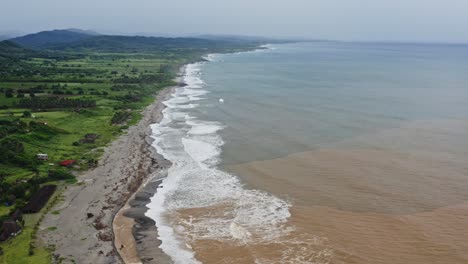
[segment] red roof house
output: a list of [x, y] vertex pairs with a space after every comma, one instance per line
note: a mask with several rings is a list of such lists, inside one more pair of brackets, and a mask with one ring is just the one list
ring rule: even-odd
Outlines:
[[77, 162], [74, 160], [65, 160], [59, 163], [60, 166], [69, 167], [75, 164]]

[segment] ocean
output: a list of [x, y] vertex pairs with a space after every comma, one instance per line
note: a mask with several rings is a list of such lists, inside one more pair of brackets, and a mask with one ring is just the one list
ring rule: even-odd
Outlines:
[[152, 126], [155, 149], [173, 164], [149, 205], [148, 216], [155, 220], [162, 243], [161, 248], [177, 263], [373, 263], [468, 263], [468, 131], [468, 45], [320, 42], [273, 45], [251, 52], [207, 55], [207, 61], [187, 65], [183, 81], [188, 85], [178, 88], [166, 104], [163, 121]]

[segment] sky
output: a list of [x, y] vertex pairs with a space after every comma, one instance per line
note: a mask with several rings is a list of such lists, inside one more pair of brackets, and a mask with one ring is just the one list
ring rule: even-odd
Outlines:
[[179, 36], [205, 34], [228, 34], [279, 37], [300, 37], [352, 41], [452, 42], [461, 43], [468, 43], [468, 0], [164, 0], [0, 0], [0, 32], [13, 32], [30, 33], [45, 30], [71, 28], [89, 29], [108, 34], [154, 34]]

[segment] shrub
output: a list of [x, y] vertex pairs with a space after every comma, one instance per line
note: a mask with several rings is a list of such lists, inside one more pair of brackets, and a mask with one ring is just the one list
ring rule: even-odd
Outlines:
[[111, 124], [119, 124], [124, 122], [131, 116], [131, 112], [127, 111], [118, 111], [116, 112], [115, 112], [111, 120]]
[[30, 111], [24, 111], [22, 117], [25, 118], [30, 118], [32, 115]]
[[48, 177], [52, 180], [60, 180], [75, 179], [75, 177], [70, 173], [64, 170], [60, 169], [56, 169], [54, 170], [50, 170], [48, 174]]
[[[46, 98], [36, 97], [34, 98], [22, 99], [18, 105], [20, 107], [36, 109], [42, 109], [65, 108], [87, 108], [96, 106], [96, 102], [92, 100], [78, 99], [72, 99], [56, 97], [48, 97]], [[64, 92], [59, 91], [62, 93]]]

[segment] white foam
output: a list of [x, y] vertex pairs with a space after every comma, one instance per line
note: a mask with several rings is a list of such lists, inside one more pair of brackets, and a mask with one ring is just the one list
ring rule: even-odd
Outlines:
[[166, 106], [170, 107], [171, 106], [176, 106], [176, 105], [188, 103], [190, 100], [191, 99], [187, 96], [177, 96], [179, 97], [174, 97], [164, 102], [163, 102]]
[[209, 54], [205, 56], [202, 58], [208, 61], [213, 62], [218, 61], [216, 60], [220, 58], [220, 55], [218, 54]]
[[199, 96], [203, 95], [208, 94], [208, 91], [200, 89], [201, 88], [195, 89], [185, 88], [180, 94], [184, 95], [195, 96]]
[[194, 120], [189, 118], [186, 122], [187, 125], [191, 126], [191, 128], [188, 132], [189, 135], [202, 135], [213, 134], [224, 128], [225, 127], [216, 122], [200, 121]]
[[190, 101], [196, 101], [205, 99], [207, 98], [196, 96], [189, 96]]
[[188, 133], [191, 135], [202, 135], [215, 133], [220, 130], [222, 129], [222, 127], [217, 125], [200, 125], [192, 127]]
[[264, 44], [266, 45], [262, 45], [259, 47], [269, 50], [276, 50], [276, 46], [275, 48], [272, 44]]
[[192, 139], [184, 138], [183, 137], [182, 142], [184, 146], [184, 149], [193, 160], [198, 163], [200, 168], [205, 168], [210, 165], [216, 164], [218, 160], [217, 156], [218, 157], [220, 153], [220, 149], [216, 146], [207, 142]]
[[232, 237], [239, 240], [243, 242], [247, 241], [251, 236], [251, 233], [246, 230], [246, 229], [234, 222], [233, 221], [230, 225], [230, 230]]
[[[159, 153], [172, 162], [172, 166], [168, 170], [168, 176], [162, 181], [162, 186], [151, 200], [146, 215], [154, 219], [158, 227], [158, 233], [162, 250], [170, 256], [175, 263], [199, 263], [195, 258], [190, 246], [191, 241], [208, 238], [222, 240], [233, 240], [243, 243], [269, 241], [291, 231], [283, 226], [290, 216], [289, 210], [290, 204], [270, 194], [256, 190], [245, 189], [237, 177], [217, 168], [223, 142], [217, 132], [223, 128], [223, 124], [199, 120], [189, 114], [190, 109], [199, 105], [190, 103], [200, 98], [203, 93], [204, 82], [200, 79], [200, 63], [187, 65], [184, 80], [188, 86], [179, 88], [170, 100], [164, 102], [168, 107], [163, 112], [164, 116], [161, 122], [151, 126], [154, 140], [153, 145]], [[223, 208], [221, 213], [204, 217], [185, 219], [176, 217], [178, 210], [194, 208], [205, 209], [210, 213], [212, 207]]]

